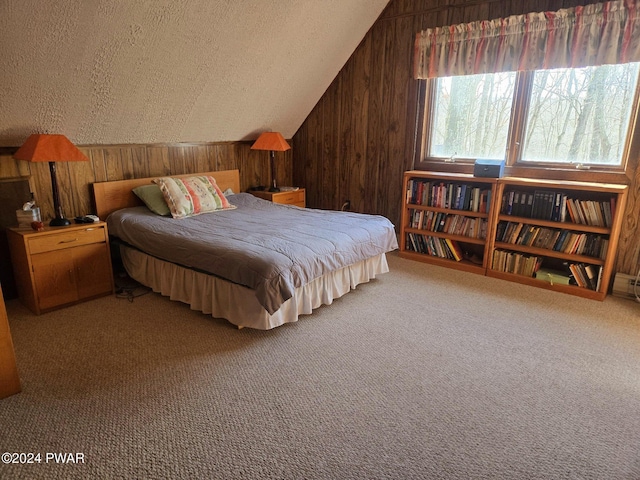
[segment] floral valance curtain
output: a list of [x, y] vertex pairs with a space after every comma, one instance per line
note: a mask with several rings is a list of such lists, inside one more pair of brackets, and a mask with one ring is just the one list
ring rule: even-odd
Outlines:
[[550, 12], [532, 13], [488, 21], [482, 21], [424, 30], [416, 35], [414, 66], [414, 78], [419, 79], [448, 76], [509, 71], [517, 71], [623, 63], [640, 61], [640, 0], [617, 0]]

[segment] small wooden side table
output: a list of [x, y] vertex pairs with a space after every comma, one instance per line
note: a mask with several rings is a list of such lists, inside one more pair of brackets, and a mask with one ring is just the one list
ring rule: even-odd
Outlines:
[[299, 188], [299, 189], [291, 191], [272, 192], [266, 191], [250, 191], [255, 196], [275, 203], [292, 205], [304, 208], [306, 207], [306, 192], [304, 188]]
[[113, 294], [114, 286], [107, 228], [105, 221], [91, 224], [78, 224], [61, 227], [45, 227], [44, 231], [36, 232], [29, 228], [8, 228], [7, 233], [18, 292], [22, 302], [36, 314], [99, 296]]

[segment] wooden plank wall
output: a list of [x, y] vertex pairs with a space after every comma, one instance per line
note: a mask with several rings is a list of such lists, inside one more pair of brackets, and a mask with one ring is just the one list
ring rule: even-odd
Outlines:
[[[269, 152], [250, 150], [251, 142], [224, 142], [219, 143], [131, 145], [113, 145], [79, 146], [80, 150], [89, 158], [89, 162], [61, 162], [56, 164], [61, 203], [66, 217], [71, 218], [94, 211], [91, 184], [96, 182], [231, 169], [239, 169], [241, 187], [243, 191], [252, 186], [270, 184]], [[30, 163], [12, 159], [11, 148], [1, 148], [0, 153], [0, 179], [25, 177], [29, 179], [44, 219], [52, 218], [53, 214], [51, 183], [48, 163]], [[277, 180], [280, 185], [292, 185], [291, 171], [292, 151], [276, 152], [276, 164]]]
[[[392, 0], [370, 30], [293, 138], [293, 183], [307, 188], [307, 205], [318, 208], [339, 209], [345, 200], [350, 200], [353, 211], [382, 214], [399, 227], [401, 204], [401, 185], [403, 172], [412, 169], [416, 136], [417, 94], [418, 82], [412, 79], [412, 59], [415, 34], [423, 29], [544, 10], [552, 11], [594, 2], [573, 0]], [[640, 264], [640, 168], [636, 154], [627, 171], [631, 189], [619, 249], [617, 271], [635, 275]]]

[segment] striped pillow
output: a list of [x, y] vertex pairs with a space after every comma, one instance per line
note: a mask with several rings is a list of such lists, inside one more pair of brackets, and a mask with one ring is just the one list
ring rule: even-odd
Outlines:
[[218, 186], [214, 178], [210, 176], [192, 176], [188, 177], [161, 177], [153, 180], [160, 188], [173, 218], [182, 218], [219, 210], [236, 208], [228, 202], [228, 201]]

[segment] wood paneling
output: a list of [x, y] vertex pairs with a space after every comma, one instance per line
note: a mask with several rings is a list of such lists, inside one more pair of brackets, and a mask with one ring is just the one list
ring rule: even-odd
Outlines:
[[[593, 3], [578, 0], [392, 0], [294, 136], [293, 141], [293, 183], [306, 188], [308, 206], [314, 208], [339, 209], [345, 200], [350, 200], [353, 211], [382, 214], [399, 227], [401, 207], [401, 188], [403, 172], [413, 168], [417, 115], [418, 82], [412, 79], [413, 44], [416, 33], [422, 29], [479, 20], [484, 20], [536, 11], [555, 10]], [[630, 187], [625, 218], [619, 245], [617, 271], [635, 274], [640, 266], [640, 168], [636, 153], [627, 171]]]
[[[240, 169], [240, 186], [243, 191], [258, 184], [268, 185], [270, 180], [269, 153], [265, 151], [251, 151], [251, 142], [226, 142], [206, 144], [141, 145], [114, 145], [80, 146], [81, 151], [89, 158], [89, 162], [57, 162], [57, 175], [62, 205], [65, 216], [70, 218], [95, 211], [90, 186], [95, 182], [222, 170]], [[29, 179], [44, 220], [50, 219], [53, 215], [51, 184], [48, 163], [31, 163], [14, 160], [8, 152], [0, 152], [0, 179], [23, 177]], [[285, 152], [276, 152], [276, 164], [277, 180], [280, 185], [292, 185], [292, 150]]]

